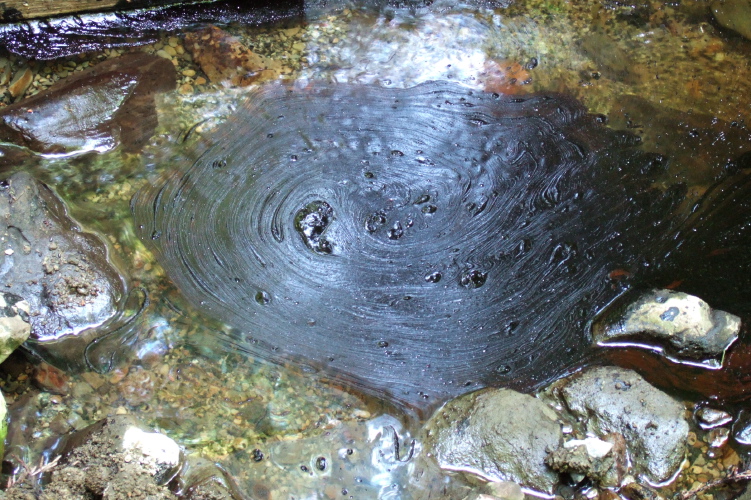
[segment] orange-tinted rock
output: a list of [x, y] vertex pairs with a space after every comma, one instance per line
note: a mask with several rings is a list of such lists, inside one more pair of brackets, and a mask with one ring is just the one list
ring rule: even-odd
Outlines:
[[36, 367], [34, 379], [38, 386], [46, 391], [59, 394], [67, 394], [69, 387], [69, 376], [62, 371], [47, 363], [42, 362]]
[[272, 79], [278, 76], [282, 64], [278, 61], [270, 60], [253, 52], [234, 37], [217, 27], [212, 26], [195, 33], [189, 33], [185, 38], [185, 46], [195, 60], [209, 79], [213, 83], [228, 82], [235, 86], [247, 86], [255, 82]]
[[484, 90], [487, 92], [492, 92], [509, 95], [524, 93], [524, 86], [531, 82], [530, 74], [526, 68], [517, 62], [505, 61], [497, 61], [489, 59], [485, 61], [484, 70], [480, 76], [484, 81]]
[[17, 71], [9, 85], [8, 90], [14, 99], [24, 94], [33, 81], [33, 73], [30, 68], [26, 67]]
[[40, 153], [68, 153], [80, 151], [102, 151], [111, 149], [120, 144], [129, 151], [138, 151], [151, 136], [157, 124], [153, 94], [173, 89], [176, 81], [176, 72], [171, 62], [159, 57], [141, 53], [131, 53], [118, 58], [110, 59], [80, 73], [76, 73], [34, 96], [0, 110], [0, 139], [18, 144]]

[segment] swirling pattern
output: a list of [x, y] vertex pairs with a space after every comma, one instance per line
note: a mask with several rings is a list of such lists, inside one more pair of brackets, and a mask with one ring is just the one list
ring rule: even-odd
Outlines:
[[620, 291], [607, 278], [614, 269], [636, 270], [650, 250], [658, 249], [682, 218], [674, 216], [685, 195], [681, 186], [666, 190], [652, 189], [653, 177], [664, 169], [664, 158], [639, 151], [636, 137], [608, 130], [576, 101], [556, 94], [514, 97], [483, 93], [446, 83], [428, 83], [407, 90], [320, 84], [297, 90], [273, 85], [257, 90], [233, 118], [204, 143], [189, 152], [167, 176], [135, 196], [133, 209], [140, 237], [152, 249], [178, 287], [199, 310], [234, 327], [236, 333], [224, 340], [265, 358], [293, 360], [355, 382], [365, 390], [404, 403], [423, 407], [486, 384], [543, 383], [580, 362], [589, 350], [585, 323]]

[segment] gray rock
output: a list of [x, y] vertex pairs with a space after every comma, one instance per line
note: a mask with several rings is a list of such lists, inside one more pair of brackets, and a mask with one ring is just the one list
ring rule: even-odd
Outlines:
[[620, 434], [611, 434], [606, 436], [606, 440], [592, 437], [580, 440], [576, 439], [565, 442], [563, 446], [552, 453], [546, 458], [546, 463], [558, 472], [583, 475], [591, 479], [601, 487], [610, 488], [620, 486], [627, 468], [627, 457], [624, 439]]
[[164, 434], [147, 430], [132, 415], [119, 415], [106, 418], [68, 437], [62, 452], [61, 466], [78, 461], [85, 463], [100, 460], [98, 464], [107, 467], [118, 467], [128, 463], [138, 468], [139, 473], [149, 474], [157, 485], [166, 485], [179, 473], [184, 461], [182, 450], [176, 442]]
[[465, 395], [450, 401], [435, 413], [426, 425], [424, 444], [442, 469], [473, 473], [491, 481], [512, 481], [529, 488], [550, 494], [558, 479], [557, 474], [545, 464], [546, 454], [560, 446], [562, 435], [555, 412], [539, 399], [507, 389], [487, 389]]
[[683, 361], [702, 363], [714, 367], [720, 367], [725, 351], [737, 339], [740, 328], [740, 318], [727, 312], [711, 309], [709, 305], [700, 298], [683, 293], [669, 290], [654, 290], [640, 294], [635, 299], [628, 295], [621, 298], [608, 308], [593, 326], [593, 340], [599, 345], [613, 345], [624, 344], [663, 349], [667, 355]]
[[99, 333], [93, 328], [103, 324], [117, 313], [124, 299], [125, 287], [118, 271], [108, 262], [106, 245], [94, 234], [83, 232], [78, 224], [69, 217], [63, 203], [49, 188], [21, 171], [0, 184], [0, 212], [3, 222], [0, 227], [0, 283], [9, 293], [22, 297], [28, 302], [31, 336], [26, 345], [52, 363], [59, 366], [78, 365], [83, 362], [84, 349]]
[[716, 20], [721, 26], [734, 31], [746, 38], [751, 40], [751, 0], [715, 0], [711, 5], [712, 12]]
[[689, 428], [684, 416], [684, 408], [682, 404], [655, 388], [633, 371], [615, 367], [596, 367], [575, 376], [561, 389], [560, 393], [568, 409], [586, 425], [587, 431], [601, 437], [611, 433], [619, 433], [624, 437], [633, 463], [635, 473], [645, 475], [653, 484], [668, 480], [678, 469], [684, 457]]
[[28, 339], [31, 329], [29, 321], [29, 304], [22, 297], [4, 292], [0, 294], [0, 362], [4, 361], [12, 352]]

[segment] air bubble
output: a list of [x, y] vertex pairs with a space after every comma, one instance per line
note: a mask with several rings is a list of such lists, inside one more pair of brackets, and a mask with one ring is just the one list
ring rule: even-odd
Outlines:
[[461, 277], [460, 284], [467, 288], [477, 288], [482, 287], [485, 283], [487, 279], [487, 273], [477, 270], [470, 270]]
[[265, 291], [258, 291], [255, 296], [255, 299], [258, 304], [263, 305], [267, 305], [269, 304], [271, 300], [271, 296]]
[[437, 283], [441, 280], [442, 276], [441, 272], [436, 271], [426, 274], [424, 278], [426, 282], [433, 283]]
[[333, 251], [333, 246], [324, 236], [324, 232], [333, 220], [334, 211], [330, 205], [323, 201], [314, 201], [297, 212], [294, 222], [295, 228], [300, 234], [306, 245], [315, 252], [321, 254], [331, 254]]
[[388, 234], [389, 239], [393, 240], [397, 240], [403, 236], [404, 232], [401, 222], [397, 221], [389, 231]]
[[422, 212], [426, 214], [432, 214], [436, 212], [437, 211], [437, 207], [434, 205], [427, 205], [422, 208]]
[[386, 215], [382, 212], [377, 212], [372, 214], [367, 218], [365, 226], [367, 231], [371, 233], [376, 231], [387, 222]]
[[381, 348], [385, 348], [389, 346], [389, 343], [386, 341], [380, 341], [376, 344]]
[[326, 458], [321, 456], [316, 459], [315, 463], [315, 467], [320, 471], [325, 471], [327, 464]]

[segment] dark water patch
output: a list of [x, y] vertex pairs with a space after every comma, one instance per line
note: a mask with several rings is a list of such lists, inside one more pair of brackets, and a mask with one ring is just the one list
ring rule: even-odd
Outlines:
[[[692, 215], [683, 184], [656, 188], [655, 154], [640, 151], [638, 137], [607, 129], [575, 100], [561, 95], [532, 95], [523, 100], [468, 90], [452, 84], [431, 83], [405, 90], [343, 85], [313, 85], [299, 91], [271, 85], [256, 91], [231, 121], [177, 162], [181, 167], [135, 197], [133, 207], [138, 233], [191, 303], [206, 315], [235, 327], [234, 335], [217, 335], [218, 345], [225, 344], [274, 361], [298, 361], [355, 383], [361, 390], [423, 408], [485, 385], [540, 386], [593, 357], [586, 326], [596, 312], [633, 284], [666, 280], [675, 272], [673, 247], [691, 246], [709, 220], [702, 217], [730, 196], [743, 196], [750, 188], [727, 184]], [[744, 209], [726, 227], [735, 227], [751, 210]], [[227, 161], [219, 172], [211, 166], [219, 156]], [[334, 251], [317, 251], [322, 238]], [[261, 289], [269, 299], [257, 300]]]

